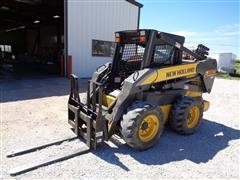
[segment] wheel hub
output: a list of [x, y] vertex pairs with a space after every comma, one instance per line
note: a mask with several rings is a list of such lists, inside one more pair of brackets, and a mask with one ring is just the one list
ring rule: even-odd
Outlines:
[[148, 123], [144, 121], [141, 127], [142, 130], [144, 131], [148, 129], [149, 127]]
[[160, 125], [158, 117], [155, 115], [147, 115], [143, 120], [140, 126], [139, 131], [139, 136], [140, 140], [142, 140], [144, 142], [148, 142], [152, 140], [157, 134], [159, 130]]
[[197, 106], [193, 106], [189, 111], [189, 112], [187, 120], [187, 127], [189, 128], [193, 128], [198, 124], [200, 113], [199, 108]]

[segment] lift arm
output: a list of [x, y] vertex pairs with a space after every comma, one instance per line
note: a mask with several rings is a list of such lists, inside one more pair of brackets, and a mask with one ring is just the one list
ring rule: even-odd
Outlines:
[[206, 52], [210, 49], [205, 46], [201, 44], [199, 45], [197, 50], [196, 51], [197, 53], [194, 52], [185, 47], [180, 43], [175, 40], [167, 35], [168, 34], [162, 33], [160, 33], [160, 39], [166, 43], [179, 49], [180, 50], [185, 52], [193, 57], [198, 60], [202, 60], [206, 59], [206, 56], [204, 55], [208, 55], [208, 52]]

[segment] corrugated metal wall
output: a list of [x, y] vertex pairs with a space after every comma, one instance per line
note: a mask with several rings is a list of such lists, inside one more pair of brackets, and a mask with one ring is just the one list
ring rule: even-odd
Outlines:
[[114, 32], [122, 30], [131, 29], [137, 29], [138, 17], [138, 7], [124, 0], [111, 0], [102, 2], [87, 0], [68, 0], [68, 52], [73, 58], [73, 73], [81, 77], [91, 77], [92, 74], [98, 66], [112, 60], [112, 58], [100, 57], [92, 57], [92, 39], [102, 40], [109, 41], [114, 41]]

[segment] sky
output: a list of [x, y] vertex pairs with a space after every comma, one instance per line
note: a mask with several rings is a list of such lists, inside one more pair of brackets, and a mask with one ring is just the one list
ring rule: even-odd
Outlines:
[[240, 52], [239, 48], [240, 40], [240, 0], [137, 0], [145, 6], [141, 10], [140, 28], [152, 29], [156, 29], [160, 31], [173, 33], [185, 36], [185, 47], [197, 47], [198, 44], [203, 44], [210, 48], [210, 56], [216, 53], [234, 53], [240, 60]]

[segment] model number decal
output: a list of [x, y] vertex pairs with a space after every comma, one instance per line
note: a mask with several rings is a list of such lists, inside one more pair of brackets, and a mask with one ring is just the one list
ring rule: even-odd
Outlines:
[[195, 69], [194, 67], [190, 68], [184, 69], [168, 72], [166, 73], [166, 77], [169, 78], [170, 77], [179, 76], [191, 73], [194, 73]]

